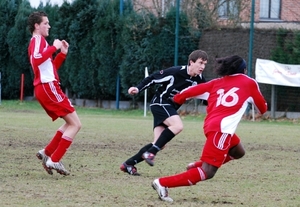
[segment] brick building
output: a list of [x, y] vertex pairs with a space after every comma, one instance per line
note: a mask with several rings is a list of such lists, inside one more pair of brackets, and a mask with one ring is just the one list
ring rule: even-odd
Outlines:
[[255, 26], [259, 28], [264, 28], [268, 27], [273, 28], [280, 28], [295, 29], [300, 30], [300, 1], [298, 0], [255, 0], [255, 16], [254, 20], [255, 22]]
[[[255, 4], [254, 26], [257, 28], [278, 28], [295, 29], [300, 30], [300, 0], [254, 0]], [[251, 20], [251, 12], [252, 0], [180, 0], [181, 9], [187, 12], [192, 12], [198, 2], [201, 1], [203, 7], [210, 11], [213, 18], [219, 25], [222, 25], [234, 22], [234, 25], [240, 25], [244, 27], [248, 27]], [[150, 11], [162, 17], [169, 8], [176, 5], [176, 0], [133, 0], [134, 5], [136, 10], [145, 9]]]

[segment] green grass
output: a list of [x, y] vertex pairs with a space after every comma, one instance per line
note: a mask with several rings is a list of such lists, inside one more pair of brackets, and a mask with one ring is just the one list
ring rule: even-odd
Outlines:
[[151, 182], [158, 177], [182, 172], [188, 163], [198, 159], [205, 139], [202, 129], [204, 115], [183, 116], [184, 131], [173, 139], [164, 150], [157, 155], [154, 167], [150, 167], [143, 162], [137, 165], [138, 170], [143, 176], [135, 177], [125, 174], [119, 170], [119, 165], [129, 157], [134, 154], [144, 145], [152, 141], [152, 116], [150, 112], [143, 118], [143, 110], [108, 110], [93, 108], [76, 108], [83, 126], [63, 160], [66, 167], [71, 172], [71, 176], [62, 176], [56, 173], [51, 176], [44, 171], [39, 160], [35, 157], [35, 153], [49, 141], [58, 127], [62, 124], [62, 120], [52, 121], [36, 102], [1, 101], [0, 109], [0, 196], [1, 206], [28, 206], [32, 207], [55, 206], [69, 207], [86, 206], [137, 206], [141, 207], [170, 206], [190, 207], [197, 206], [245, 206], [253, 207], [270, 206], [289, 207], [300, 206], [300, 174], [299, 155], [300, 151], [299, 138], [299, 120], [278, 120], [242, 121], [239, 126], [237, 132], [246, 150], [246, 154], [244, 158], [230, 162], [221, 167], [213, 179], [199, 183], [195, 186], [170, 189], [170, 195], [175, 201], [171, 204], [162, 202], [157, 198], [157, 194], [151, 187]]

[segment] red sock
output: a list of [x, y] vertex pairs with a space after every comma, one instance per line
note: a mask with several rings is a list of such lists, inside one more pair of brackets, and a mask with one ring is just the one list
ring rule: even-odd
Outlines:
[[159, 181], [162, 186], [171, 188], [173, 187], [188, 186], [195, 185], [197, 182], [202, 181], [206, 179], [206, 175], [202, 168], [198, 167], [199, 168], [194, 168], [190, 169], [185, 172], [178, 174], [170, 176], [160, 178]]
[[51, 156], [52, 154], [56, 149], [60, 141], [63, 134], [62, 132], [58, 130], [52, 139], [45, 148], [45, 153], [47, 156]]
[[71, 144], [73, 140], [73, 139], [66, 136], [62, 136], [61, 141], [60, 141], [58, 146], [57, 148], [51, 156], [51, 160], [54, 162], [59, 162], [64, 155]]
[[194, 166], [197, 167], [202, 167], [203, 162], [200, 160], [195, 162], [194, 161]]
[[222, 164], [224, 164], [234, 159], [233, 157], [228, 154]]

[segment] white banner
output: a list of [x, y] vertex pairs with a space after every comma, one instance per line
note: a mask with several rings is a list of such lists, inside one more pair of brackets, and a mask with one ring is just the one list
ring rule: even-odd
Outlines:
[[296, 87], [300, 87], [300, 65], [281, 64], [270, 60], [261, 59], [257, 59], [256, 63], [255, 74], [257, 82], [275, 85], [289, 86]]

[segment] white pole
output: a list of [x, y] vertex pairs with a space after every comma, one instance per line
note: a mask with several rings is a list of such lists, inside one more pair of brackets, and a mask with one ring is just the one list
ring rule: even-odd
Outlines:
[[[146, 88], [144, 95], [144, 117], [146, 117], [147, 109], [147, 90]], [[148, 72], [148, 70], [146, 66], [145, 68], [145, 78], [149, 75]]]
[[164, 17], [164, 16], [165, 10], [164, 12], [165, 8], [165, 0], [162, 0], [162, 17]]

